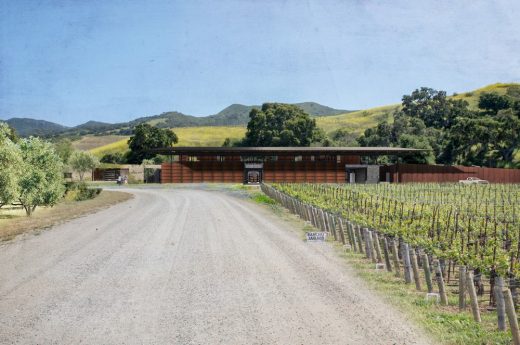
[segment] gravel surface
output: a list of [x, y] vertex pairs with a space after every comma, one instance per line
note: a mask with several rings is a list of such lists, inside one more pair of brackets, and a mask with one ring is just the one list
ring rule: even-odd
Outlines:
[[25, 236], [0, 245], [0, 344], [322, 344], [429, 344], [428, 340], [398, 312], [368, 290], [327, 243], [305, 243], [293, 223], [281, 219], [267, 208], [222, 192], [196, 189], [128, 189], [136, 198], [95, 214], [80, 218], [35, 235]]

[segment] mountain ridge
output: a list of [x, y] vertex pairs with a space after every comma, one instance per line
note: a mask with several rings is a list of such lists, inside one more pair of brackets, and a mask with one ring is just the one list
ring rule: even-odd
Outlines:
[[[126, 135], [131, 134], [132, 128], [136, 125], [142, 123], [147, 123], [162, 128], [191, 127], [214, 126], [242, 126], [246, 125], [249, 119], [249, 112], [254, 108], [259, 108], [262, 106], [254, 105], [232, 104], [213, 115], [203, 116], [197, 116], [189, 115], [176, 111], [170, 111], [155, 115], [140, 117], [127, 122], [113, 123], [109, 123], [92, 120], [76, 126], [70, 127], [44, 120], [39, 120], [28, 118], [13, 118], [6, 120], [0, 120], [6, 122], [18, 132], [23, 137], [32, 136], [80, 135], [97, 134], [111, 134]], [[336, 115], [351, 112], [347, 110], [336, 109], [313, 102], [303, 102], [294, 104], [306, 112], [313, 116], [319, 117]]]

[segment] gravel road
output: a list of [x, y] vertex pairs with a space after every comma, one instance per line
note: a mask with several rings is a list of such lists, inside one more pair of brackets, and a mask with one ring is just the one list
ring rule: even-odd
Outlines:
[[349, 344], [429, 344], [428, 340], [398, 312], [368, 290], [327, 243], [305, 243], [293, 223], [283, 220], [267, 208], [223, 192], [189, 188], [176, 189], [129, 189], [135, 198], [104, 211], [68, 222], [36, 235], [24, 236], [0, 246], [0, 344]]

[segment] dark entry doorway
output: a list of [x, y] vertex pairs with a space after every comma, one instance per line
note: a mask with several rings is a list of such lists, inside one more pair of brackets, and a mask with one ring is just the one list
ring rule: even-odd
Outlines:
[[261, 182], [260, 177], [260, 171], [252, 170], [247, 172], [247, 183], [259, 183]]
[[261, 163], [246, 163], [244, 167], [244, 184], [258, 184], [262, 182], [263, 172], [263, 164]]

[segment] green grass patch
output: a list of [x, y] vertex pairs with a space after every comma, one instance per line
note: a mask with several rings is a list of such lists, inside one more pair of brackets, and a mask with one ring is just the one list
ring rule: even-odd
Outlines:
[[276, 201], [274, 200], [262, 193], [254, 193], [252, 197], [250, 198], [254, 201], [258, 203], [272, 205], [276, 204]]
[[338, 251], [341, 251], [341, 255], [355, 271], [371, 288], [379, 293], [387, 301], [396, 306], [442, 344], [451, 345], [505, 345], [511, 343], [511, 332], [501, 332], [497, 330], [496, 321], [496, 312], [482, 312], [482, 324], [474, 322], [468, 307], [467, 311], [458, 313], [457, 296], [451, 293], [448, 294], [450, 306], [441, 306], [431, 302], [425, 302], [425, 291], [417, 292], [414, 284], [406, 285], [402, 279], [397, 278], [391, 273], [384, 271], [376, 271], [371, 263], [360, 254], [348, 251], [346, 252], [337, 244]]

